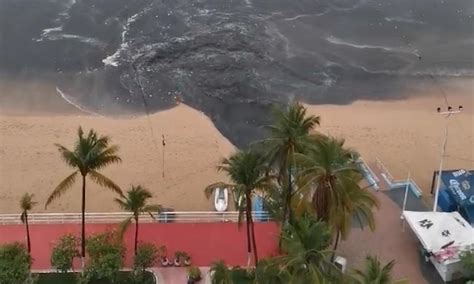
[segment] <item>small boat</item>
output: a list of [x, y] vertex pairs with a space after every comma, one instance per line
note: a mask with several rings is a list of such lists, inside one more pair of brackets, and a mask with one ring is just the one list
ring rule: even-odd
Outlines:
[[214, 203], [216, 211], [221, 212], [223, 212], [227, 210], [228, 206], [228, 189], [226, 188], [216, 188], [214, 192]]

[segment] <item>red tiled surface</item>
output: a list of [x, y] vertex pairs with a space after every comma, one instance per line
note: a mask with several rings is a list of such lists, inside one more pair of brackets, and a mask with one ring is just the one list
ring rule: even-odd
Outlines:
[[[164, 244], [168, 250], [168, 256], [172, 258], [176, 250], [184, 251], [191, 255], [193, 264], [199, 266], [208, 266], [211, 262], [221, 259], [230, 265], [247, 265], [245, 226], [239, 231], [236, 223], [170, 223], [166, 224], [154, 223], [140, 223], [139, 240], [154, 243], [159, 246]], [[30, 228], [32, 244], [33, 269], [50, 269], [50, 254], [55, 241], [65, 234], [70, 233], [80, 236], [80, 224], [32, 224]], [[278, 226], [274, 223], [256, 223], [255, 228], [259, 257], [276, 255], [278, 251]], [[0, 243], [16, 241], [25, 241], [25, 230], [23, 225], [0, 225]], [[86, 234], [89, 235], [117, 228], [117, 224], [86, 224]], [[126, 264], [130, 265], [133, 252], [133, 245], [134, 227], [132, 226], [127, 232], [124, 239], [127, 249]]]

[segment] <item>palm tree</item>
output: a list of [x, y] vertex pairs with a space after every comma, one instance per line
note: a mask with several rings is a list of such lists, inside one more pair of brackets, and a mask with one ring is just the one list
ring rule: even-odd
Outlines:
[[371, 231], [375, 230], [375, 217], [373, 212], [374, 208], [378, 208], [378, 202], [374, 195], [367, 190], [367, 188], [361, 188], [360, 185], [363, 179], [362, 175], [357, 172], [349, 172], [340, 180], [341, 188], [345, 188], [346, 194], [342, 196], [346, 199], [341, 200], [341, 204], [333, 213], [330, 221], [336, 234], [333, 251], [336, 251], [341, 237], [345, 241], [352, 227], [352, 222], [356, 221], [362, 229], [367, 225]]
[[308, 153], [304, 155], [300, 154], [296, 155], [299, 164], [303, 169], [298, 177], [299, 191], [307, 197], [301, 200], [307, 200], [311, 198], [314, 210], [317, 218], [328, 223], [331, 227], [336, 236], [333, 250], [336, 251], [340, 236], [345, 239], [351, 227], [351, 223], [354, 217], [360, 222], [362, 227], [366, 222], [372, 230], [375, 226], [373, 209], [378, 207], [378, 203], [375, 197], [368, 191], [364, 188], [360, 187], [362, 176], [356, 164], [357, 153], [349, 149], [344, 148], [344, 140], [329, 137], [321, 138], [314, 142], [314, 145]]
[[255, 276], [255, 282], [253, 283], [260, 284], [285, 284], [290, 282], [291, 276], [288, 270], [280, 269], [279, 265], [272, 259], [262, 259], [259, 263], [254, 272]]
[[23, 224], [25, 224], [26, 230], [27, 241], [27, 245], [28, 253], [32, 252], [31, 251], [31, 246], [30, 235], [28, 219], [28, 211], [29, 211], [38, 203], [34, 201], [33, 200], [34, 194], [31, 194], [25, 193], [22, 197], [20, 201], [20, 206], [22, 210], [21, 216], [20, 217]]
[[248, 262], [250, 264], [251, 253], [253, 249], [255, 265], [258, 261], [258, 258], [252, 214], [252, 194], [257, 190], [265, 188], [267, 184], [268, 178], [265, 174], [265, 163], [263, 157], [255, 151], [248, 150], [246, 151], [240, 151], [234, 154], [228, 159], [224, 159], [218, 169], [220, 171], [224, 171], [229, 177], [233, 184], [220, 182], [209, 185], [205, 190], [206, 197], [210, 198], [213, 192], [217, 188], [227, 188], [231, 190], [236, 197], [236, 199], [242, 202], [237, 202], [236, 206], [239, 212], [239, 227], [243, 216], [245, 214], [246, 223]]
[[130, 190], [126, 192], [126, 196], [122, 196], [121, 198], [115, 198], [115, 202], [118, 203], [121, 208], [128, 211], [132, 213], [132, 215], [121, 223], [120, 230], [120, 234], [122, 237], [128, 227], [131, 223], [133, 219], [135, 223], [135, 230], [134, 249], [135, 255], [137, 254], [138, 242], [139, 221], [139, 217], [141, 213], [147, 213], [154, 219], [153, 213], [159, 213], [162, 209], [161, 205], [153, 204], [147, 204], [147, 200], [151, 198], [152, 194], [146, 189], [139, 185], [137, 186], [132, 186]]
[[121, 158], [116, 155], [119, 147], [115, 145], [109, 146], [110, 138], [106, 136], [99, 136], [95, 131], [91, 129], [86, 137], [81, 127], [78, 128], [78, 138], [72, 151], [59, 144], [55, 144], [66, 164], [76, 170], [68, 176], [55, 188], [46, 201], [45, 208], [69, 189], [74, 183], [78, 174], [82, 176], [82, 205], [81, 209], [82, 213], [81, 244], [81, 254], [84, 265], [85, 251], [85, 217], [86, 195], [86, 177], [89, 177], [92, 181], [105, 188], [109, 189], [122, 196], [122, 190], [110, 179], [98, 172], [98, 171], [111, 164], [121, 162]]
[[307, 116], [305, 107], [298, 102], [294, 102], [286, 109], [274, 109], [274, 113], [275, 124], [266, 127], [270, 133], [270, 137], [259, 142], [257, 145], [261, 146], [263, 150], [271, 168], [276, 168], [280, 185], [286, 184], [287, 186], [284, 191], [283, 221], [290, 221], [292, 215], [291, 200], [293, 192], [292, 169], [294, 165], [294, 157], [296, 153], [304, 153], [312, 142], [310, 133], [312, 129], [320, 124], [320, 117], [312, 115]]
[[371, 256], [370, 255], [366, 257], [364, 270], [354, 270], [355, 282], [359, 284], [391, 284], [395, 282], [392, 282], [391, 272], [394, 266], [395, 262], [392, 260], [387, 264], [383, 266], [377, 257]]
[[331, 252], [327, 250], [331, 240], [331, 234], [326, 224], [309, 215], [304, 215], [303, 217], [294, 219], [291, 224], [289, 223], [285, 226], [282, 237], [283, 250], [287, 253], [275, 259], [275, 263], [279, 266], [280, 270], [286, 270], [290, 275], [290, 283], [336, 283], [341, 274], [337, 267], [332, 264], [330, 260]]

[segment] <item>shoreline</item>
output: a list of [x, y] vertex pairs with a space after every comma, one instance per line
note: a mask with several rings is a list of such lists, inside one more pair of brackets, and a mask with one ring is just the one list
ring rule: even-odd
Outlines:
[[[71, 148], [79, 124], [85, 129], [94, 128], [101, 134], [111, 136], [113, 144], [119, 145], [123, 163], [106, 169], [104, 173], [118, 183], [125, 190], [132, 184], [141, 184], [151, 190], [155, 195], [152, 201], [179, 211], [204, 211], [213, 210], [212, 201], [206, 199], [203, 192], [206, 185], [218, 181], [226, 181], [224, 174], [217, 172], [216, 167], [221, 159], [232, 153], [236, 148], [215, 127], [209, 118], [199, 111], [182, 104], [173, 108], [146, 116], [103, 117], [79, 114], [69, 115], [40, 116], [10, 115], [0, 114], [0, 201], [0, 213], [19, 213], [18, 200], [24, 192], [34, 193], [39, 204], [32, 212], [79, 212], [79, 184], [74, 185], [71, 190], [45, 210], [43, 205], [46, 198], [56, 185], [71, 171], [60, 158], [53, 144], [58, 143]], [[423, 190], [425, 196], [429, 196], [432, 174], [439, 167], [439, 153], [444, 127], [438, 127], [443, 121], [441, 116], [436, 113], [436, 106], [445, 104], [442, 96], [433, 93], [422, 96], [410, 96], [406, 99], [386, 101], [358, 101], [349, 105], [307, 105], [308, 113], [322, 116], [321, 126], [316, 129], [322, 133], [345, 138], [348, 146], [358, 150], [368, 163], [377, 158], [381, 159], [396, 178], [405, 178], [408, 171]], [[450, 119], [450, 131], [445, 169], [456, 167], [474, 168], [474, 97], [472, 93], [467, 96], [463, 94], [449, 95], [450, 100], [455, 106], [459, 103], [466, 105], [463, 113]], [[120, 210], [112, 201], [113, 195], [109, 191], [92, 186], [88, 190], [87, 212], [107, 212]], [[165, 157], [165, 178], [160, 177], [162, 173], [161, 136], [163, 132], [167, 143]], [[153, 126], [153, 134], [150, 129], [148, 118]]]

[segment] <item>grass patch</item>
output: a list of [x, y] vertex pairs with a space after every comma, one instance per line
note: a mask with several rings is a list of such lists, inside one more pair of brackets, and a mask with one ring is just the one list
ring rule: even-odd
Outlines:
[[[37, 275], [39, 276], [37, 284], [74, 284], [78, 283], [77, 278], [79, 273], [41, 273]], [[136, 284], [137, 282], [132, 281], [131, 272], [120, 272], [119, 281], [113, 284]], [[147, 284], [156, 284], [154, 280], [153, 274], [149, 272], [145, 272], [145, 281], [140, 281], [140, 283]], [[103, 280], [97, 280], [89, 283], [90, 284], [111, 284], [111, 282]]]

